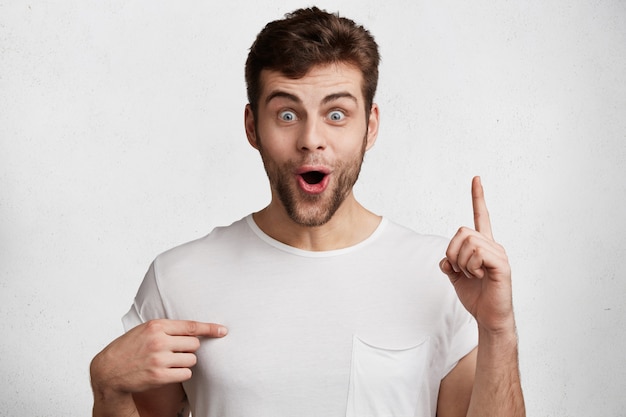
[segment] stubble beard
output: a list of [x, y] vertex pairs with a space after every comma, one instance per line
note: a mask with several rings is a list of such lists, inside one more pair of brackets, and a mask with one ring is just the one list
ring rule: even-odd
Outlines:
[[353, 159], [349, 161], [334, 163], [331, 181], [329, 188], [320, 194], [313, 195], [302, 192], [294, 181], [294, 172], [296, 168], [305, 164], [316, 164], [322, 161], [312, 159], [301, 161], [295, 161], [291, 160], [284, 164], [279, 165], [266, 156], [261, 145], [259, 148], [265, 169], [271, 186], [275, 191], [286, 212], [290, 219], [299, 225], [309, 227], [319, 227], [330, 221], [350, 193], [358, 178], [364, 158], [367, 132], [360, 153]]

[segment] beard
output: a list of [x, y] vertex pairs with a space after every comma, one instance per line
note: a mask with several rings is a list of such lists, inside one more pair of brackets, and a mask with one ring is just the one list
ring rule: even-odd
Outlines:
[[334, 215], [350, 193], [358, 178], [365, 155], [367, 132], [366, 133], [361, 150], [352, 160], [340, 161], [330, 165], [332, 169], [332, 177], [327, 188], [322, 193], [313, 195], [304, 193], [296, 183], [294, 172], [297, 167], [308, 164], [313, 165], [320, 164], [327, 165], [320, 156], [310, 156], [298, 161], [290, 160], [283, 164], [278, 164], [267, 155], [261, 145], [262, 140], [258, 137], [259, 149], [270, 184], [286, 211], [290, 219], [299, 225], [309, 227], [321, 226], [327, 223]]

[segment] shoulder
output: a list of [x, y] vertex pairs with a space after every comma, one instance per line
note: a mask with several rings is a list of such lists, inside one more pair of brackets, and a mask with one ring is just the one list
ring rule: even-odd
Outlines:
[[422, 253], [426, 255], [439, 254], [445, 252], [450, 240], [450, 239], [438, 235], [421, 233], [387, 219], [384, 229], [381, 234], [381, 241], [387, 245], [393, 246], [396, 250], [403, 248], [407, 251], [410, 251], [413, 256], [418, 253]]
[[391, 221], [389, 221], [381, 238], [380, 254], [385, 258], [387, 267], [393, 268], [394, 272], [398, 274], [401, 272], [407, 274], [421, 286], [419, 291], [428, 291], [434, 299], [448, 298], [452, 287], [441, 271], [439, 265], [445, 255], [450, 239], [437, 235], [420, 233], [414, 230]]
[[207, 235], [189, 242], [179, 245], [164, 252], [158, 255], [154, 262], [155, 268], [160, 270], [172, 268], [183, 264], [192, 265], [197, 262], [204, 261], [208, 259], [218, 259], [230, 253], [249, 237], [250, 231], [246, 223], [246, 217], [234, 222], [227, 226], [220, 226], [215, 228]]

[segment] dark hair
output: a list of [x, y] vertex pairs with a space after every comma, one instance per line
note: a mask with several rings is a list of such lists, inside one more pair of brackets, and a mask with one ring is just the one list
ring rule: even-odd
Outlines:
[[349, 19], [313, 7], [311, 8], [299, 9], [285, 15], [285, 18], [268, 23], [258, 35], [249, 52], [245, 68], [248, 99], [254, 115], [257, 113], [258, 102], [262, 88], [260, 77], [262, 70], [273, 70], [295, 79], [303, 77], [313, 66], [336, 63], [347, 63], [353, 65], [361, 71], [363, 76], [363, 84], [362, 89], [367, 112], [371, 109], [378, 81], [378, 66], [380, 59], [377, 44], [368, 30]]

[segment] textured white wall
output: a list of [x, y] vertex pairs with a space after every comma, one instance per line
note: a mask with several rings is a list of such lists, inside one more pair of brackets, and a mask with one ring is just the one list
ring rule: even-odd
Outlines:
[[[269, 195], [260, 160], [246, 142], [242, 125], [245, 96], [243, 66], [249, 45], [264, 23], [304, 4], [290, 1], [256, 2], [170, 2], [96, 0], [57, 2], [0, 1], [0, 318], [0, 416], [88, 415], [92, 406], [87, 367], [92, 356], [121, 332], [120, 316], [127, 310], [147, 267], [156, 254], [264, 206]], [[470, 177], [482, 174], [497, 237], [506, 245], [514, 268], [515, 299], [521, 344], [521, 363], [529, 416], [625, 416], [626, 284], [619, 266], [626, 250], [626, 4], [620, 1], [510, 2], [321, 0], [319, 6], [338, 11], [368, 26], [379, 41], [383, 57], [378, 101], [382, 110], [382, 129], [377, 145], [368, 155], [357, 194], [367, 207], [418, 230], [451, 236], [459, 225], [471, 224]]]

